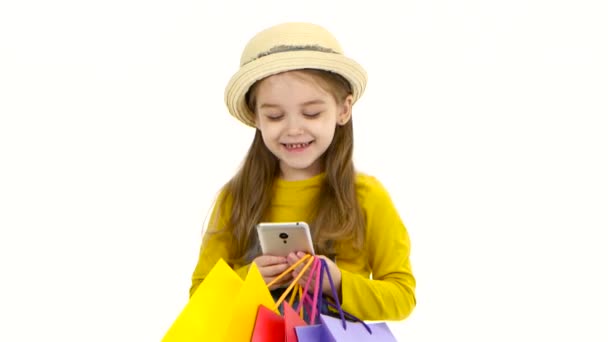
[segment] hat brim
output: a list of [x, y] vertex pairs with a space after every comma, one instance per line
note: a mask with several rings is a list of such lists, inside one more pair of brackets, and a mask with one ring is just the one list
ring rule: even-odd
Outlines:
[[245, 96], [250, 87], [256, 82], [269, 76], [283, 72], [301, 69], [317, 69], [331, 71], [344, 77], [351, 85], [353, 93], [353, 103], [359, 99], [365, 90], [367, 79], [366, 71], [355, 61], [341, 54], [313, 51], [300, 50], [276, 53], [259, 58], [244, 65], [238, 71], [230, 80], [225, 90], [225, 102], [230, 113], [239, 120], [249, 126], [255, 127], [254, 115], [249, 109], [245, 101]]

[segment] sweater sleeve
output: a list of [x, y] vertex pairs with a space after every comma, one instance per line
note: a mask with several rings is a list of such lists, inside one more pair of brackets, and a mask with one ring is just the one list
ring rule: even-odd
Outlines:
[[[217, 201], [212, 212], [210, 221], [203, 237], [199, 253], [198, 261], [192, 276], [192, 281], [189, 293], [191, 297], [220, 258], [228, 262], [230, 241], [222, 234], [218, 233], [220, 228], [224, 227], [227, 219], [222, 213], [229, 212], [230, 203], [227, 204], [225, 209], [219, 210]], [[250, 264], [244, 265], [237, 265], [229, 264], [242, 279], [245, 279], [249, 269]]]
[[341, 285], [343, 308], [347, 311], [363, 320], [403, 320], [412, 312], [416, 304], [415, 293], [415, 279], [412, 272], [409, 258], [410, 254], [410, 240], [406, 229], [388, 193], [375, 178], [365, 196], [362, 205], [366, 217], [365, 260], [367, 264], [362, 267], [371, 269], [371, 279], [360, 272], [349, 271], [348, 263], [341, 267], [342, 279]]

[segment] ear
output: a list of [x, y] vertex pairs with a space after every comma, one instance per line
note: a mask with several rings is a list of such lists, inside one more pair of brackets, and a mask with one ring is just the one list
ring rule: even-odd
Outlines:
[[337, 118], [337, 124], [341, 126], [346, 124], [347, 123], [348, 123], [351, 118], [352, 114], [353, 97], [352, 95], [348, 95], [342, 104], [339, 104], [338, 110], [339, 110]]

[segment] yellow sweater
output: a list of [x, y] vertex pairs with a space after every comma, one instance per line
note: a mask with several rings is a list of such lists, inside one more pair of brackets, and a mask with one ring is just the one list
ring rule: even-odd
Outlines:
[[[388, 193], [380, 182], [374, 177], [359, 173], [356, 179], [357, 196], [364, 213], [366, 223], [364, 252], [355, 259], [340, 260], [341, 251], [337, 250], [336, 263], [342, 274], [341, 288], [342, 298], [342, 308], [363, 320], [400, 320], [406, 318], [412, 311], [416, 304], [415, 293], [415, 279], [412, 273], [409, 259], [410, 251], [410, 240], [405, 227]], [[305, 180], [295, 181], [276, 180], [268, 222], [281, 222], [306, 221], [310, 219], [309, 214], [313, 199], [318, 195], [323, 174]], [[199, 259], [192, 278], [191, 296], [220, 257], [227, 260], [228, 248], [225, 242], [212, 235], [206, 234], [201, 247]], [[242, 278], [246, 276], [249, 265], [231, 265]]]

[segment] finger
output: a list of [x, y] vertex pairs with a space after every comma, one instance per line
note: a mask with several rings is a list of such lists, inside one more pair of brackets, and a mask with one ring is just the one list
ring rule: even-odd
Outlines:
[[[281, 284], [275, 283], [277, 284], [273, 284], [273, 285], [269, 287], [268, 286], [269, 290], [273, 290], [279, 288], [283, 286], [283, 284]], [[267, 284], [271, 282], [269, 281], [267, 281]]]
[[264, 278], [264, 279], [267, 285], [268, 284], [272, 283], [273, 284], [269, 287], [270, 291], [277, 288], [286, 287], [293, 282], [293, 279], [290, 273], [289, 273], [284, 275], [280, 278], [277, 278], [277, 276], [268, 277]]
[[[313, 294], [314, 294], [315, 284], [315, 280], [314, 278], [309, 281], [307, 277], [306, 279], [300, 279], [298, 282], [298, 283], [302, 288], [307, 290], [308, 293]], [[306, 288], [307, 282], [308, 284], [308, 288]]]
[[304, 257], [306, 254], [305, 252], [300, 251], [298, 252], [297, 253], [297, 257], [300, 258]]
[[292, 265], [297, 262], [300, 258], [295, 253], [291, 252], [293, 253], [289, 253], [286, 259], [289, 264]]
[[[294, 269], [292, 273], [294, 276], [295, 277], [301, 273], [303, 272], [304, 265], [299, 265], [295, 268]], [[306, 274], [307, 274], [307, 272], [303, 273]]]
[[[295, 271], [291, 273], [291, 275], [293, 278], [297, 278], [300, 274], [300, 272], [299, 271]], [[305, 279], [303, 278], [307, 279], [308, 277], [308, 273], [304, 273], [300, 278], [301, 279]]]
[[256, 259], [256, 264], [261, 267], [280, 264], [286, 264], [288, 260], [284, 257], [268, 255], [264, 255], [257, 258]]
[[284, 263], [283, 264], [279, 264], [262, 267], [259, 268], [260, 274], [264, 277], [275, 277], [284, 271], [289, 267], [288, 264]]
[[296, 267], [294, 270], [294, 274], [296, 274], [296, 275], [301, 273], [304, 275], [308, 275], [311, 271], [312, 269], [313, 259], [310, 259], [308, 262], [302, 263], [297, 266]]
[[[305, 277], [300, 277], [297, 282], [299, 286], [303, 288], [304, 290], [307, 280], [307, 278]], [[294, 279], [296, 278], [292, 276]]]
[[292, 278], [291, 274], [287, 274], [289, 275], [285, 275], [278, 283], [279, 284], [282, 286], [291, 284], [292, 280], [293, 282], [293, 276]]
[[277, 277], [264, 277], [264, 281], [265, 280], [267, 284], [275, 280], [274, 285], [281, 286], [288, 284], [290, 284], [293, 280], [291, 274], [287, 274], [280, 278], [282, 279], [277, 279]]
[[310, 276], [311, 275], [311, 271], [310, 268], [304, 269], [300, 268], [298, 269], [297, 269], [292, 272], [292, 277], [295, 278], [299, 277], [301, 279], [307, 280]]
[[298, 274], [308, 274], [310, 267], [310, 265], [300, 263], [302, 264], [297, 265], [293, 270], [293, 273]]

